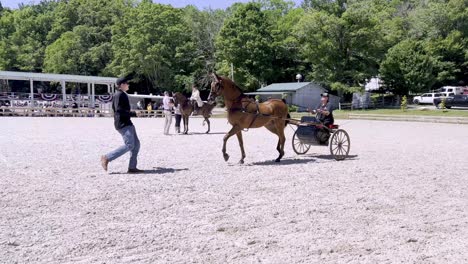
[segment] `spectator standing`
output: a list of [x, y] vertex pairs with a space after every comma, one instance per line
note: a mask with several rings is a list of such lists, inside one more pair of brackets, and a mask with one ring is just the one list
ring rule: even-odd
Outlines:
[[150, 117], [151, 117], [152, 109], [152, 105], [150, 101], [147, 106], [147, 116]]
[[181, 113], [181, 104], [176, 105], [178, 106], [174, 106], [175, 123], [175, 129], [176, 133], [180, 133], [180, 125], [182, 116]]
[[169, 135], [169, 131], [172, 121], [172, 112], [173, 102], [172, 104], [171, 99], [169, 96], [169, 92], [165, 91], [164, 93], [163, 104], [163, 111], [165, 116], [164, 135]]

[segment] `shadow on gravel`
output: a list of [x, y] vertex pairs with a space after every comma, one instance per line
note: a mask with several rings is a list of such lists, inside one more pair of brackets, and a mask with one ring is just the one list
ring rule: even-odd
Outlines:
[[[132, 173], [136, 175], [145, 174], [161, 174], [172, 173], [180, 171], [188, 171], [188, 168], [181, 169], [165, 168], [157, 167], [155, 167], [151, 170], [143, 170], [143, 172], [139, 173]], [[128, 174], [130, 173], [122, 172], [112, 172], [108, 174]]]
[[283, 165], [298, 164], [302, 164], [316, 161], [316, 159], [313, 159], [307, 158], [305, 159], [282, 159], [281, 162], [276, 162], [273, 160], [259, 162], [255, 162], [250, 164], [246, 164], [249, 166], [260, 165]]
[[[333, 160], [335, 160], [333, 156], [331, 155], [310, 155], [312, 157], [314, 157], [318, 159]], [[351, 160], [356, 160], [358, 156], [359, 155], [348, 155], [348, 157], [342, 161]], [[308, 155], [306, 155], [308, 156], [310, 156]]]
[[200, 132], [188, 132], [188, 134], [178, 134], [181, 135], [185, 136], [196, 135], [218, 135], [222, 134], [223, 135], [227, 134], [227, 132], [212, 132], [208, 133]]

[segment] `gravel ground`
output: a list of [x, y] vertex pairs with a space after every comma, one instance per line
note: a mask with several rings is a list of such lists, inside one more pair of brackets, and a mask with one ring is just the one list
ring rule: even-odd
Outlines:
[[212, 119], [212, 134], [204, 135], [200, 119], [191, 119], [191, 135], [162, 136], [163, 119], [134, 119], [142, 145], [139, 158], [139, 168], [148, 170], [147, 174], [133, 175], [125, 174], [129, 156], [124, 156], [110, 164], [109, 172], [105, 173], [100, 166], [99, 156], [121, 145], [122, 140], [113, 127], [112, 118], [9, 118], [0, 118], [0, 263], [408, 263], [468, 263], [468, 178], [466, 170], [468, 126], [464, 125], [346, 120], [337, 121], [350, 133], [352, 145], [349, 159], [338, 162], [330, 158], [327, 147], [313, 147], [307, 155], [297, 156], [291, 148], [292, 128], [287, 128], [286, 155], [280, 164], [272, 162], [277, 156], [276, 137], [265, 129], [253, 129], [244, 134], [247, 158], [245, 165], [237, 165], [240, 155], [236, 137], [231, 138], [228, 143], [229, 162], [224, 162], [221, 152], [223, 134], [230, 128], [225, 119]]

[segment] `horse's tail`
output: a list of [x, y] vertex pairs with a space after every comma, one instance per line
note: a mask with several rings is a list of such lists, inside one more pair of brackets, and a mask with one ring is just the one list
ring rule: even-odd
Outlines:
[[292, 118], [291, 117], [290, 113], [289, 112], [289, 105], [287, 104], [285, 99], [283, 97], [282, 99], [283, 103], [285, 104], [288, 110], [287, 117], [287, 121], [286, 119], [285, 122], [285, 127], [289, 124], [289, 120], [288, 119]]

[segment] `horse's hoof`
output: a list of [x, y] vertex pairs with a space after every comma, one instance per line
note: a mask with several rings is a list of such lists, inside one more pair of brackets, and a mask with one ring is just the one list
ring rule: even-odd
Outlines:
[[274, 161], [276, 162], [280, 162], [281, 160], [282, 159], [278, 158]]
[[244, 162], [245, 161], [241, 160], [240, 159], [239, 164], [244, 164]]
[[225, 154], [223, 155], [226, 162], [229, 160], [229, 155], [227, 154]]

